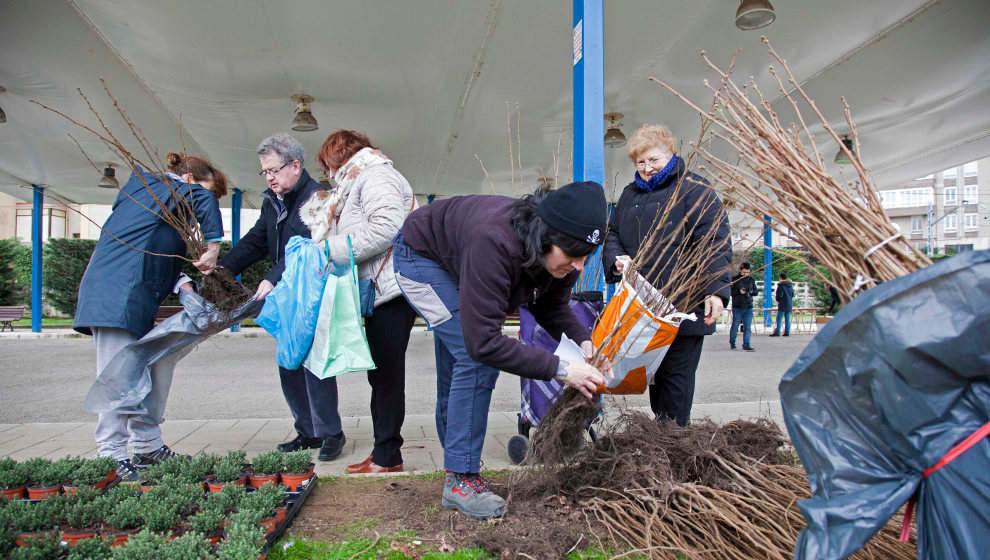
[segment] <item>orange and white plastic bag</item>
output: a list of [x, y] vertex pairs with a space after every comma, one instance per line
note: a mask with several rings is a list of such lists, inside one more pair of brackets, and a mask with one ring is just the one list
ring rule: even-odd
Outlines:
[[598, 393], [623, 394], [640, 394], [645, 392], [676, 334], [682, 321], [697, 319], [695, 315], [678, 312], [654, 286], [638, 273], [623, 276], [623, 280], [618, 290], [604, 309], [592, 333], [592, 341], [596, 348], [601, 348], [603, 343], [602, 355], [612, 364], [614, 379], [606, 379], [606, 385], [598, 387]]

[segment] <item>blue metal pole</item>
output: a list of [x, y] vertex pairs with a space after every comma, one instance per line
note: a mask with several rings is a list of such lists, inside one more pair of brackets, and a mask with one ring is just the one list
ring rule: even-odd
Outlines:
[[[240, 224], [242, 201], [242, 196], [243, 190], [236, 188], [233, 191], [231, 206], [231, 228], [232, 248], [239, 241], [240, 235]], [[240, 325], [238, 324], [231, 327], [231, 332], [240, 332]], [[237, 275], [237, 280], [240, 281], [242, 275]]]
[[[604, 184], [604, 0], [574, 0], [572, 24], [573, 70], [573, 124], [574, 136], [573, 143], [574, 181], [593, 181]], [[601, 266], [589, 266], [585, 273], [594, 277], [581, 278], [577, 285], [586, 290], [603, 290], [603, 271]], [[601, 263], [601, 247], [589, 256], [589, 262]]]
[[763, 299], [764, 315], [764, 325], [768, 328], [772, 326], [771, 314], [769, 309], [772, 305], [773, 298], [772, 293], [773, 269], [772, 235], [771, 222], [771, 218], [765, 215], [764, 238], [764, 295]]
[[242, 201], [242, 190], [235, 188], [233, 192], [231, 209], [232, 231], [232, 246], [238, 242], [240, 237], [240, 224]]
[[31, 314], [32, 332], [41, 332], [42, 318], [42, 284], [43, 244], [42, 233], [44, 188], [33, 184], [32, 239], [32, 293]]

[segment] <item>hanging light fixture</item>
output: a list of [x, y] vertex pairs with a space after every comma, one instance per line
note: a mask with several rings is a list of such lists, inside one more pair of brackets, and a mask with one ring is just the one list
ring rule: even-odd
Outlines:
[[115, 164], [111, 163], [107, 163], [107, 166], [104, 168], [103, 175], [97, 185], [98, 187], [115, 189], [119, 188], [119, 183], [115, 176]]
[[[834, 159], [835, 164], [840, 164], [847, 165], [853, 163], [845, 150], [840, 147]], [[856, 154], [853, 138], [849, 135], [844, 135], [840, 138], [842, 143], [849, 152]]]
[[294, 117], [291, 126], [292, 131], [314, 131], [318, 129], [318, 124], [310, 109], [310, 104], [314, 101], [314, 97], [304, 94], [295, 94], [290, 97], [297, 103]]
[[762, 28], [768, 26], [774, 22], [776, 17], [774, 10], [769, 0], [741, 0], [735, 16], [735, 24], [738, 29], [743, 30], [753, 30]]
[[620, 128], [620, 121], [624, 115], [617, 112], [609, 112], [604, 115], [606, 122], [606, 132], [604, 136], [604, 144], [609, 147], [613, 148], [617, 148], [626, 144], [626, 138]]

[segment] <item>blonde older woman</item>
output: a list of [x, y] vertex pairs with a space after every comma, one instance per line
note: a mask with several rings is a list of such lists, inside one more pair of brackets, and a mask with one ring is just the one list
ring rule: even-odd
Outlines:
[[[651, 407], [659, 419], [673, 419], [683, 426], [689, 421], [697, 369], [705, 336], [715, 332], [715, 321], [729, 299], [731, 248], [728, 223], [718, 197], [705, 179], [686, 170], [684, 162], [676, 153], [677, 140], [665, 126], [647, 125], [635, 130], [628, 142], [628, 154], [636, 169], [632, 182], [624, 188], [612, 216], [604, 247], [603, 258], [608, 282], [619, 282], [626, 257], [635, 257], [643, 241], [654, 227], [660, 228], [662, 238], [669, 234], [674, 236], [670, 248], [702, 243], [715, 227], [715, 245], [721, 249], [706, 263], [698, 267], [697, 274], [707, 277], [718, 276], [705, 291], [704, 304], [691, 311], [703, 320], [681, 322], [679, 332], [659, 367], [649, 391]], [[648, 263], [641, 270], [655, 286], [665, 286], [671, 273], [679, 265], [675, 250], [667, 250], [657, 256], [656, 267]], [[673, 204], [666, 223], [657, 223], [668, 204]], [[675, 186], [684, 177], [681, 196], [674, 200]]]

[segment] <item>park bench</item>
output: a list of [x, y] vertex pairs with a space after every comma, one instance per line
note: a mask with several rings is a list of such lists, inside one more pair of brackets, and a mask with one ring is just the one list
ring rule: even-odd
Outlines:
[[156, 314], [155, 321], [157, 323], [162, 321], [184, 310], [182, 306], [160, 306]]
[[21, 319], [23, 316], [25, 308], [24, 306], [0, 306], [0, 333], [8, 327], [13, 333], [13, 322]]

